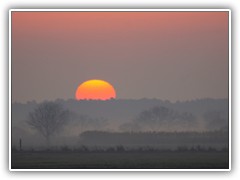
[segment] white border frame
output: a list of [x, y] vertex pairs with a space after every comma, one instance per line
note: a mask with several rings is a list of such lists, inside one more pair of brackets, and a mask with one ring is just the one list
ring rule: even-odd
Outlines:
[[[231, 146], [232, 146], [231, 141], [231, 133], [232, 135], [231, 128], [231, 10], [229, 9], [10, 9], [9, 12], [9, 68], [9, 122], [9, 170], [12, 171], [126, 171], [181, 171], [231, 171], [231, 155], [232, 151]], [[12, 95], [11, 82], [12, 84], [11, 77], [11, 69], [12, 65], [11, 60], [11, 33], [12, 35], [11, 26], [11, 16], [12, 12], [25, 12], [36, 12], [34, 11], [40, 12], [228, 12], [229, 14], [228, 20], [228, 24], [229, 28], [228, 27], [229, 48], [228, 52], [229, 69], [228, 73], [229, 79], [228, 77], [229, 85], [228, 89], [229, 107], [229, 169], [12, 169], [11, 166], [11, 143], [12, 145], [11, 138], [11, 111], [12, 101], [11, 97]]]

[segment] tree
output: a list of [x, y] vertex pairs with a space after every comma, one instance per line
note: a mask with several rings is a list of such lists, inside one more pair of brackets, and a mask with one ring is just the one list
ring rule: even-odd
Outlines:
[[184, 112], [185, 113], [180, 113], [171, 109], [162, 106], [160, 107], [154, 107], [147, 110], [141, 112], [135, 120], [135, 123], [140, 125], [143, 128], [149, 129], [153, 131], [157, 131], [161, 129], [164, 130], [180, 130], [180, 128], [183, 128], [188, 129], [196, 125], [196, 119], [194, 115], [190, 113]]
[[165, 107], [161, 106], [162, 107], [154, 107], [144, 111], [139, 114], [135, 121], [140, 124], [140, 125], [149, 129], [153, 131], [155, 131], [159, 130], [159, 128], [163, 126], [167, 126], [171, 120], [173, 120], [175, 117], [175, 115], [173, 111]]
[[66, 124], [68, 119], [69, 119], [70, 115], [69, 111], [64, 109], [60, 104], [53, 102], [46, 102], [39, 104], [39, 105], [34, 111], [29, 113], [29, 117], [27, 121], [27, 122], [32, 128], [36, 130], [42, 135], [46, 138], [47, 145], [49, 148], [50, 142], [50, 138], [60, 130]]

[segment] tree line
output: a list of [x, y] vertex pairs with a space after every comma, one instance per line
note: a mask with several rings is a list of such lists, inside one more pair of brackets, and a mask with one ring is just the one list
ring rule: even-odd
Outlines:
[[[144, 139], [147, 141], [152, 141], [150, 137], [154, 136], [155, 140], [156, 137], [161, 138], [166, 137], [167, 134], [168, 139], [172, 137], [171, 135], [174, 134], [173, 138], [180, 138], [184, 134], [172, 133], [166, 133], [168, 134], [160, 133], [136, 133], [143, 130], [146, 131], [157, 131], [166, 129], [168, 130], [176, 126], [181, 127], [185, 127], [187, 128], [197, 126], [197, 121], [195, 116], [191, 113], [186, 112], [180, 113], [172, 109], [161, 106], [160, 107], [156, 106], [143, 111], [131, 122], [121, 125], [120, 130], [127, 132], [137, 132], [134, 134], [132, 133], [130, 137], [128, 133], [117, 134], [119, 133], [95, 132], [88, 132], [81, 134], [81, 138], [82, 137], [88, 138], [94, 135], [96, 140], [104, 136], [105, 139], [101, 139], [101, 141], [105, 141], [107, 139], [114, 139], [115, 142], [121, 137], [126, 137], [126, 139], [130, 139], [134, 137], [138, 137], [134, 140], [139, 141], [138, 139]], [[47, 147], [50, 144], [52, 136], [56, 135], [60, 131], [70, 122], [70, 120], [75, 114], [64, 108], [59, 103], [55, 102], [45, 102], [38, 105], [34, 110], [35, 111], [30, 112], [27, 121], [28, 125], [40, 133], [46, 139]], [[80, 126], [85, 128], [90, 126], [95, 125], [95, 129], [106, 126], [108, 122], [106, 118], [93, 118], [86, 116], [80, 116], [79, 119]], [[217, 112], [209, 112], [204, 114], [204, 117], [209, 120], [209, 122], [213, 127], [216, 123], [224, 127], [228, 127], [228, 121], [226, 121], [226, 117], [222, 114], [216, 111]], [[196, 137], [196, 134], [188, 134], [188, 136], [184, 136], [187, 139], [194, 137]], [[214, 138], [213, 134], [208, 134], [207, 138], [213, 137]], [[202, 133], [200, 138], [203, 138]]]

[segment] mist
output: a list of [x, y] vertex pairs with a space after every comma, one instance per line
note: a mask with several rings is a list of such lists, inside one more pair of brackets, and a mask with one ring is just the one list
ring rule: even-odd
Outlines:
[[[130, 136], [125, 134], [131, 133], [135, 133], [136, 139], [143, 139], [143, 134], [137, 138], [137, 133], [146, 133], [146, 137], [151, 133], [191, 133], [193, 132], [198, 133], [218, 131], [224, 132], [228, 132], [228, 99], [202, 99], [190, 101], [186, 101], [173, 103], [169, 101], [164, 101], [156, 99], [122, 100], [94, 101], [96, 100], [77, 101], [72, 99], [66, 100], [59, 99], [53, 102], [59, 104], [65, 109], [68, 109], [71, 115], [69, 116], [65, 125], [56, 133], [51, 137], [51, 146], [61, 146], [78, 147], [84, 145], [108, 145], [110, 146], [120, 144], [122, 145], [139, 146], [134, 142], [123, 143], [128, 140]], [[19, 139], [21, 139], [23, 148], [27, 149], [32, 148], [42, 148], [46, 147], [46, 140], [37, 130], [30, 127], [27, 122], [30, 113], [34, 111], [41, 103], [37, 103], [34, 101], [26, 103], [12, 103], [12, 146], [18, 148], [19, 144]], [[103, 138], [94, 144], [96, 138], [99, 137], [99, 132], [112, 133], [112, 135], [106, 135], [105, 139]], [[114, 144], [108, 142], [107, 137], [118, 137]], [[153, 144], [148, 144], [149, 140], [146, 140], [139, 143], [147, 146]], [[171, 144], [171, 148], [175, 142], [175, 147], [181, 144], [176, 144], [177, 140], [173, 140]], [[226, 146], [228, 141], [224, 140], [220, 145]], [[85, 135], [92, 132], [91, 137]], [[162, 143], [156, 141], [154, 145]], [[205, 141], [209, 144], [212, 142]]]

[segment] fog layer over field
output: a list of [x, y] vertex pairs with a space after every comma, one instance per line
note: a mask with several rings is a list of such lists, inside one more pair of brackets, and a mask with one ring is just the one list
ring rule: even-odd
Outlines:
[[[78, 101], [70, 99], [71, 100], [57, 100], [54, 102], [61, 105], [64, 109], [68, 109], [70, 113], [67, 123], [55, 134], [51, 138], [51, 146], [63, 146], [78, 147], [84, 145], [96, 145], [100, 146], [113, 145], [120, 145], [137, 146], [141, 145], [148, 146], [158, 146], [164, 144], [168, 141], [171, 145], [167, 147], [186, 145], [208, 144], [214, 146], [221, 146], [223, 147], [228, 145], [228, 99], [201, 99], [197, 100], [172, 103], [168, 101], [164, 101], [155, 99], [127, 100], [89, 101]], [[40, 105], [33, 101], [25, 104], [17, 103], [12, 103], [12, 146], [19, 147], [19, 139], [21, 139], [23, 148], [44, 147], [46, 143], [44, 137], [37, 131], [29, 126], [27, 122], [29, 119], [29, 113], [33, 111]], [[199, 134], [192, 133], [184, 134], [184, 138], [178, 137], [183, 134], [178, 132], [194, 132]], [[205, 136], [203, 132], [219, 132], [214, 134], [209, 133]], [[190, 137], [198, 137], [196, 142]], [[184, 144], [182, 139], [188, 139]], [[161, 132], [169, 132], [166, 134], [161, 134]], [[155, 137], [152, 133], [158, 133]], [[100, 132], [105, 132], [104, 136]]]

